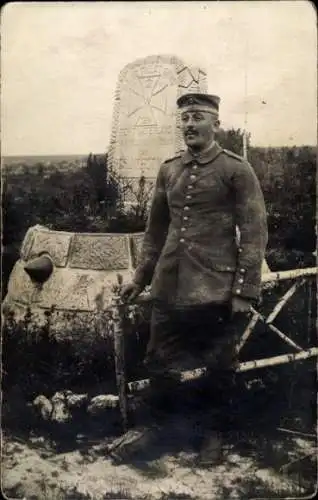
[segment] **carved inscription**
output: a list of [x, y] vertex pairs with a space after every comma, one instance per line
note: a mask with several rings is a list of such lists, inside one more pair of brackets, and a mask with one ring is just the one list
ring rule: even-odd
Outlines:
[[126, 66], [120, 74], [114, 114], [112, 139], [110, 149], [109, 160], [112, 166], [125, 177], [138, 177], [142, 175], [152, 178], [156, 176], [160, 163], [169, 157], [174, 156], [179, 149], [182, 142], [180, 130], [177, 126], [177, 118], [176, 101], [180, 94], [190, 91], [185, 87], [192, 85], [191, 89], [204, 91], [202, 83], [204, 79], [199, 84], [199, 76], [195, 77], [187, 68], [182, 61], [174, 57], [162, 56], [151, 56]]

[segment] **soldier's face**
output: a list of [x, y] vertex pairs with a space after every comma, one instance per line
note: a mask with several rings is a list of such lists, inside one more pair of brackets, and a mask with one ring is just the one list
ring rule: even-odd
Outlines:
[[198, 111], [184, 111], [181, 115], [181, 126], [185, 142], [187, 146], [193, 149], [204, 149], [214, 138], [219, 126], [219, 122], [216, 115], [208, 112]]

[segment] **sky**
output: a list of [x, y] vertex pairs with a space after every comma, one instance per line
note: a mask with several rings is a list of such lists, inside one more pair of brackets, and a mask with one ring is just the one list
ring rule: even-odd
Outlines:
[[251, 135], [251, 143], [258, 146], [315, 145], [317, 140], [317, 23], [315, 6], [307, 1], [284, 1], [136, 2], [53, 2], [7, 3], [1, 13], [2, 50], [1, 55], [1, 133], [2, 155], [86, 154], [90, 152], [101, 153], [108, 149], [111, 130], [114, 94], [119, 73], [127, 63], [148, 55], [171, 54], [183, 59], [186, 63], [201, 66], [208, 74], [208, 92], [221, 96], [220, 118], [223, 128], [247, 128]]

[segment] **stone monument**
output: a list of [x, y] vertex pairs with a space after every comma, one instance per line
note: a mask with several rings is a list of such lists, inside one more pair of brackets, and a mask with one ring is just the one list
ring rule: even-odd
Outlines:
[[123, 177], [133, 179], [143, 176], [149, 179], [155, 178], [161, 162], [174, 155], [183, 147], [183, 142], [176, 105], [177, 98], [184, 93], [193, 92], [207, 92], [207, 83], [206, 74], [202, 69], [190, 66], [176, 56], [158, 55], [139, 59], [125, 66], [119, 75], [115, 98], [112, 128], [108, 159], [109, 165]]

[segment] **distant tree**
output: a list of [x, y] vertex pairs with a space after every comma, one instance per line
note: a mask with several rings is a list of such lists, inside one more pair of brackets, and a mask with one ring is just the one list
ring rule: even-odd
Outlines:
[[[217, 135], [217, 139], [221, 146], [226, 149], [230, 150], [235, 153], [241, 156], [243, 155], [243, 143], [244, 131], [240, 129], [236, 129], [232, 128], [227, 130], [221, 128]], [[250, 139], [250, 135], [248, 132], [247, 137], [247, 145], [249, 145]]]
[[105, 200], [106, 192], [106, 185], [107, 169], [108, 157], [107, 153], [102, 155], [97, 155], [90, 153], [87, 159], [87, 162], [85, 170], [90, 177], [93, 183], [97, 197], [98, 201]]
[[316, 153], [314, 148], [307, 147], [257, 148], [252, 147], [249, 151], [249, 160], [253, 166], [260, 180], [265, 199], [268, 214], [269, 234], [269, 248], [279, 248], [290, 251], [312, 252], [315, 248], [316, 184], [315, 180], [316, 164]]
[[37, 174], [41, 176], [42, 175], [44, 174], [44, 167], [43, 163], [39, 162], [35, 165], [34, 169], [35, 167]]

